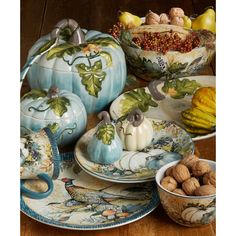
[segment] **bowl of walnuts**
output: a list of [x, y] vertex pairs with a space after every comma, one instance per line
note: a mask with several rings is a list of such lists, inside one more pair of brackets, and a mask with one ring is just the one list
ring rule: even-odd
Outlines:
[[216, 165], [214, 161], [203, 159], [199, 159], [199, 157], [193, 154], [183, 156], [182, 160], [169, 163], [158, 170], [156, 176], [156, 180], [159, 194], [162, 205], [168, 216], [177, 223], [190, 227], [195, 227], [205, 225], [211, 223], [215, 218], [216, 206], [215, 208], [216, 198]]

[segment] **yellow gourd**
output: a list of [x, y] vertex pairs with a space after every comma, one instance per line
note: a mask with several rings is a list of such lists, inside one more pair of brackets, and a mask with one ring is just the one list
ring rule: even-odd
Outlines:
[[216, 92], [215, 88], [211, 87], [202, 87], [197, 90], [193, 96], [192, 101], [192, 105], [205, 112], [209, 113], [213, 115], [216, 115]]
[[181, 112], [182, 120], [186, 127], [187, 132], [195, 134], [206, 134], [211, 132], [215, 130], [216, 124], [216, 89], [213, 87], [200, 87], [194, 94], [192, 98], [192, 107], [185, 110]]

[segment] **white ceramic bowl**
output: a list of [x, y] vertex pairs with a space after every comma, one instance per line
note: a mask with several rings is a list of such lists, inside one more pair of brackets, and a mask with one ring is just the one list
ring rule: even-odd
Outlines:
[[[175, 165], [180, 161], [174, 161], [164, 166], [157, 171], [156, 177], [156, 181], [161, 202], [162, 205], [168, 216], [177, 223], [186, 226], [191, 227], [195, 227], [205, 225], [211, 223], [215, 218], [215, 213], [216, 209], [215, 205], [216, 201], [216, 194], [205, 196], [185, 196], [174, 193], [169, 191], [162, 187], [160, 183], [164, 176], [166, 170], [170, 167]], [[199, 159], [206, 162], [211, 166], [214, 171], [216, 167], [216, 162], [204, 159]]]

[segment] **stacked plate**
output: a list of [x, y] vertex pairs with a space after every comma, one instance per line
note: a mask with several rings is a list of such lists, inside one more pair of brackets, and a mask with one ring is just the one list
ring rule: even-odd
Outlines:
[[174, 123], [167, 121], [161, 121], [154, 119], [149, 119], [152, 123], [154, 132], [152, 144], [140, 151], [123, 151], [122, 158], [111, 165], [103, 165], [92, 162], [89, 159], [87, 151], [87, 146], [89, 141], [95, 132], [95, 129], [90, 130], [80, 138], [76, 145], [75, 152], [75, 158], [80, 167], [89, 174], [97, 178], [113, 182], [124, 183], [135, 183], [146, 182], [154, 180], [156, 171], [164, 165], [172, 161], [179, 160], [184, 153], [194, 153], [194, 145], [192, 140], [188, 133]]

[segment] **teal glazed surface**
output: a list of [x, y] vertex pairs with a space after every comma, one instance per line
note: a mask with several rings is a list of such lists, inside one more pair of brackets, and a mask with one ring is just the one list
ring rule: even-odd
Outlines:
[[[80, 51], [66, 53], [61, 57], [56, 56], [52, 58], [48, 59], [47, 58], [49, 52], [41, 56], [31, 67], [27, 76], [31, 88], [44, 89], [48, 89], [52, 86], [56, 86], [60, 89], [64, 89], [79, 95], [88, 113], [91, 113], [100, 111], [120, 94], [124, 88], [127, 74], [126, 73], [126, 65], [124, 53], [117, 41], [109, 35], [96, 31], [86, 31], [85, 40], [90, 40], [91, 43], [87, 42], [81, 46]], [[28, 58], [37, 53], [38, 49], [40, 48], [51, 39], [49, 34], [48, 34], [37, 41], [29, 51]], [[106, 46], [103, 42], [93, 43], [92, 40], [104, 39], [113, 40], [113, 44], [108, 43]], [[92, 90], [97, 90], [94, 95], [89, 94], [88, 88], [83, 84], [85, 79], [87, 84], [92, 85]], [[67, 42], [59, 38], [59, 43], [57, 46]], [[94, 48], [90, 48], [86, 46], [90, 44], [97, 46]], [[99, 78], [96, 82], [96, 78]]]
[[[47, 96], [35, 98], [31, 97], [23, 97], [21, 101], [21, 135], [27, 134], [31, 132], [36, 132], [45, 127], [49, 127], [55, 136], [57, 140], [57, 144], [62, 147], [77, 140], [81, 136], [85, 130], [87, 123], [87, 114], [84, 106], [78, 96], [70, 92], [64, 90], [60, 90], [57, 97], [68, 99], [66, 104], [60, 103], [60, 109], [66, 109], [61, 111], [61, 116], [55, 113], [52, 107], [53, 106], [49, 107], [48, 103], [49, 99]], [[58, 106], [58, 102], [56, 105], [55, 106]]]
[[91, 161], [92, 161], [96, 163], [105, 164], [111, 164], [120, 159], [122, 155], [122, 144], [117, 134], [116, 133], [114, 140], [110, 143], [112, 144], [108, 145], [104, 144], [101, 140], [98, 140], [96, 136], [93, 136], [93, 137], [89, 143], [87, 149]]

